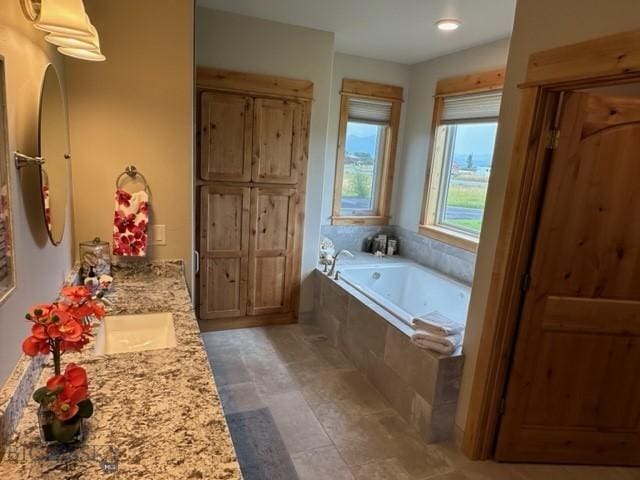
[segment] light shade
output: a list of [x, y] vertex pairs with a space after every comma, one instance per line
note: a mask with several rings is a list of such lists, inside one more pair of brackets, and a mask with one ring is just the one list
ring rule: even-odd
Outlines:
[[35, 28], [53, 33], [74, 36], [87, 37], [92, 35], [90, 27], [90, 23], [85, 13], [84, 5], [82, 0], [42, 0], [39, 20], [34, 24]]
[[89, 36], [77, 36], [65, 35], [58, 33], [51, 33], [45, 36], [45, 40], [60, 47], [71, 48], [76, 48], [92, 50], [99, 50], [100, 46], [99, 38], [97, 30], [90, 22], [89, 18], [87, 16], [87, 22], [93, 35]]
[[438, 29], [445, 31], [452, 31], [458, 29], [461, 24], [460, 20], [454, 19], [441, 19], [436, 22]]
[[62, 54], [79, 59], [83, 60], [94, 61], [103, 61], [107, 58], [101, 53], [99, 49], [91, 50], [79, 48], [73, 48], [59, 47], [57, 50]]

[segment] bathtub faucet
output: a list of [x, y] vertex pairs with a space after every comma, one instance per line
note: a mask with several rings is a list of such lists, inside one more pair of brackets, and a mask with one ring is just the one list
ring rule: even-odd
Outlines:
[[[327, 275], [330, 277], [333, 275], [336, 266], [339, 258], [342, 253], [347, 254], [349, 257], [354, 258], [354, 255], [349, 251], [345, 249], [342, 249], [335, 255], [333, 263]], [[337, 280], [337, 271], [336, 274], [334, 278]]]

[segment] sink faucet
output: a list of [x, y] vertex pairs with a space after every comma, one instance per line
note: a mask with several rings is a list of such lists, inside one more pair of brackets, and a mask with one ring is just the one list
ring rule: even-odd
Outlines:
[[[338, 260], [341, 254], [347, 254], [349, 257], [354, 258], [354, 255], [349, 251], [345, 249], [342, 249], [335, 255], [334, 260], [332, 265], [327, 275], [330, 277], [333, 275]], [[334, 278], [337, 280], [337, 271], [336, 274]]]

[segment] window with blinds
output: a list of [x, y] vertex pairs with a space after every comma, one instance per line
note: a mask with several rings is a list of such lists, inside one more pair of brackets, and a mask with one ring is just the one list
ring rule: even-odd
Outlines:
[[391, 115], [392, 103], [358, 98], [349, 98], [348, 105], [348, 117], [349, 121], [368, 123], [383, 125], [388, 125], [391, 119]]
[[447, 232], [451, 235], [458, 235], [477, 242], [480, 234], [498, 124], [502, 92], [494, 90], [470, 94], [463, 94], [440, 97], [436, 102], [436, 108], [440, 109], [436, 116], [440, 120], [434, 131], [434, 147], [430, 178], [439, 180], [429, 183], [424, 217], [427, 227], [432, 226]]
[[441, 123], [449, 123], [476, 122], [483, 119], [490, 120], [494, 120], [498, 118], [501, 104], [502, 93], [499, 91], [467, 95], [452, 96], [444, 98], [441, 116]]

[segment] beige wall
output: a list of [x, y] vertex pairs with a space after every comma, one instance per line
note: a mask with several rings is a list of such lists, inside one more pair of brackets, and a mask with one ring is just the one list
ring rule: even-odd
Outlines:
[[465, 338], [465, 367], [458, 411], [457, 423], [462, 428], [466, 420], [470, 391], [478, 348], [479, 337], [483, 322], [493, 263], [511, 153], [513, 148], [520, 97], [517, 84], [524, 80], [529, 55], [534, 52], [638, 28], [640, 16], [640, 3], [636, 0], [618, 0], [614, 3], [600, 0], [518, 0], [513, 33], [509, 56], [500, 122], [483, 226]]
[[[55, 247], [49, 243], [38, 195], [37, 172], [32, 168], [27, 168], [18, 173], [11, 162], [9, 168], [10, 178], [16, 266], [17, 288], [0, 308], [0, 387], [19, 359], [22, 340], [27, 335], [28, 327], [23, 315], [32, 304], [54, 300], [61, 285], [72, 264], [72, 250], [75, 243], [70, 208], [68, 208], [64, 238], [59, 246]], [[42, 32], [35, 30], [23, 16], [18, 1], [4, 1], [0, 18], [0, 54], [4, 57], [6, 74], [9, 152], [20, 151], [35, 156], [37, 145], [38, 113], [40, 87], [47, 63], [54, 63], [62, 77], [62, 58], [44, 41]]]
[[333, 56], [334, 37], [333, 33], [316, 30], [198, 7], [196, 15], [196, 64], [232, 70], [275, 75], [314, 81], [314, 101], [312, 107], [307, 186], [302, 267], [302, 287], [301, 312], [311, 311], [313, 307], [313, 291], [308, 276], [317, 263], [323, 182], [331, 76]]
[[[333, 60], [333, 73], [330, 97], [329, 113], [324, 180], [324, 192], [322, 206], [322, 225], [331, 224], [335, 171], [338, 130], [340, 111], [340, 92], [343, 78], [349, 78], [387, 84], [402, 86], [404, 90], [404, 102], [402, 109], [396, 158], [396, 167], [402, 157], [405, 122], [409, 89], [409, 65], [344, 54], [336, 53]], [[397, 197], [394, 190], [392, 200]]]
[[504, 39], [499, 41], [476, 47], [413, 65], [410, 74], [410, 88], [411, 96], [408, 105], [404, 143], [404, 153], [396, 171], [396, 181], [394, 186], [393, 223], [416, 232], [421, 210], [428, 160], [428, 152], [434, 103], [434, 94], [437, 81], [444, 78], [505, 66], [509, 47], [509, 39]]
[[88, 240], [97, 236], [110, 241], [112, 231], [114, 182], [128, 164], [134, 164], [147, 178], [151, 189], [152, 224], [166, 225], [166, 246], [151, 246], [148, 256], [153, 259], [185, 259], [189, 284], [192, 279], [193, 221], [193, 189], [192, 185], [193, 141], [193, 2], [185, 0], [85, 0], [86, 9], [99, 33], [106, 62], [95, 63], [65, 58], [69, 96], [73, 171], [74, 197], [81, 200], [75, 203], [76, 234], [79, 241]]

